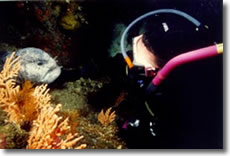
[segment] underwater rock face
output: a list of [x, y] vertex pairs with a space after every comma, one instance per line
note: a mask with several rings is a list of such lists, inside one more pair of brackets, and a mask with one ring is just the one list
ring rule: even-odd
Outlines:
[[63, 109], [72, 110], [84, 110], [84, 112], [87, 112], [89, 109], [88, 102], [88, 98], [89, 94], [97, 93], [98, 92], [102, 89], [104, 84], [102, 82], [95, 80], [80, 78], [80, 79], [73, 82], [68, 82], [64, 84], [64, 88], [62, 89], [56, 89], [52, 91], [51, 92], [53, 102], [59, 104], [57, 103], [62, 103], [63, 107]]
[[[64, 118], [67, 117], [69, 118], [69, 124], [71, 127], [71, 131], [75, 131], [79, 134], [84, 136], [81, 142], [87, 144], [87, 149], [123, 149], [127, 148], [126, 143], [119, 137], [118, 133], [119, 129], [117, 124], [114, 121], [116, 116], [114, 112], [109, 122], [104, 125], [98, 120], [98, 116], [99, 112], [95, 111], [95, 107], [101, 107], [99, 106], [93, 106], [89, 103], [89, 99], [91, 95], [96, 95], [108, 84], [109, 80], [104, 78], [102, 79], [95, 80], [88, 78], [81, 78], [77, 80], [72, 82], [66, 82], [62, 89], [56, 89], [51, 91], [52, 104], [57, 104], [61, 103], [63, 107], [60, 111], [60, 113]], [[106, 112], [110, 115], [109, 111]]]
[[[29, 80], [35, 83], [51, 83], [58, 78], [61, 72], [61, 68], [57, 65], [56, 61], [50, 55], [44, 51], [40, 49], [31, 47], [27, 47], [29, 48], [24, 48], [17, 51], [16, 52], [16, 56], [20, 56], [20, 59], [22, 68], [19, 72], [19, 79], [20, 81]], [[1, 60], [6, 60], [6, 57], [10, 56], [12, 54], [8, 52], [8, 54], [5, 58], [1, 58]]]

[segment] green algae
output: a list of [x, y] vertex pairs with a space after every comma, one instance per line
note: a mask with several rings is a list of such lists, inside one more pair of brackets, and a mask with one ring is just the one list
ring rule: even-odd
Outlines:
[[20, 128], [20, 126], [14, 123], [5, 123], [0, 125], [0, 134], [4, 136], [5, 136], [6, 142], [5, 149], [25, 149], [26, 147], [29, 134], [28, 132]]

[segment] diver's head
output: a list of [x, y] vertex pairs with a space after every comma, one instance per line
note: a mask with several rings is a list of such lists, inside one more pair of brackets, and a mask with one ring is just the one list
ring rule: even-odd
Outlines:
[[203, 47], [204, 47], [213, 43], [207, 29], [202, 26], [198, 28], [192, 24], [186, 21], [182, 21], [177, 23], [175, 20], [169, 20], [161, 19], [154, 23], [151, 27], [147, 27], [147, 31], [141, 35], [134, 38], [133, 49], [134, 47], [134, 55], [138, 53], [139, 60], [141, 60], [145, 66], [150, 63], [154, 68], [160, 68], [164, 66], [171, 58], [185, 52]]

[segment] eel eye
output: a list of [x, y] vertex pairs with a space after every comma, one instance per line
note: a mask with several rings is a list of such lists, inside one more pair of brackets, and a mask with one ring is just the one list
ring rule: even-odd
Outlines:
[[40, 66], [44, 64], [42, 62], [38, 62], [38, 63], [36, 64]]

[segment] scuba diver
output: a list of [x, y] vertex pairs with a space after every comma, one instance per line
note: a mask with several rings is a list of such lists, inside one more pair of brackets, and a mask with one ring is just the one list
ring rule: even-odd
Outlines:
[[133, 38], [133, 64], [153, 68], [154, 72], [163, 67], [171, 58], [187, 51], [204, 47], [209, 45], [214, 44], [213, 37], [208, 33], [208, 29], [203, 25], [198, 28], [190, 22], [182, 18], [175, 15], [159, 15], [155, 17], [154, 21], [147, 21], [148, 25], [146, 27], [146, 32], [137, 36]]
[[[176, 106], [171, 106], [169, 99], [175, 99], [176, 86], [174, 85], [163, 84], [154, 94], [146, 93], [150, 83], [151, 88], [152, 86], [151, 80], [157, 75], [158, 71], [162, 69], [169, 60], [179, 55], [189, 51], [209, 46], [215, 44], [212, 36], [208, 31], [208, 27], [199, 23], [189, 15], [179, 11], [171, 9], [165, 9], [166, 11], [159, 10], [159, 12], [146, 14], [135, 20], [128, 26], [121, 39], [121, 50], [123, 50], [123, 56], [129, 68], [126, 72], [129, 78], [130, 87], [129, 92], [130, 97], [139, 97], [127, 103], [133, 108], [137, 110], [131, 119], [125, 121], [122, 126], [124, 130], [124, 135], [128, 135], [128, 139], [134, 137], [141, 142], [147, 142], [148, 146], [140, 144], [139, 147], [133, 146], [135, 148], [146, 148], [176, 148], [181, 147], [176, 144], [173, 145], [180, 135], [180, 130], [181, 126], [179, 121], [181, 121], [180, 117], [173, 117], [173, 112], [171, 111], [178, 109]], [[147, 16], [151, 16], [153, 17], [145, 21], [145, 32], [141, 34], [137, 34], [132, 40], [132, 46], [133, 50], [124, 54], [124, 46], [122, 47], [126, 34], [132, 26]], [[160, 14], [162, 13], [169, 13], [167, 14]], [[169, 92], [162, 95], [162, 93]], [[132, 147], [132, 141], [130, 143]]]

